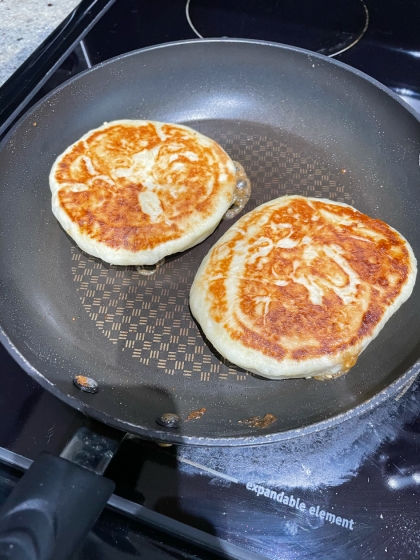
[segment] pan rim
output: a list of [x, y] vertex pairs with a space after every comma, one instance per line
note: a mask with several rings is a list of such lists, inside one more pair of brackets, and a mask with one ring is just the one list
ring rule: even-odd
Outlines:
[[28, 117], [34, 112], [51, 97], [78, 80], [88, 74], [92, 74], [103, 67], [132, 56], [136, 56], [141, 53], [172, 47], [182, 46], [192, 44], [231, 43], [259, 45], [282, 49], [305, 54], [309, 57], [321, 60], [350, 72], [355, 75], [365, 80], [382, 91], [403, 107], [420, 123], [420, 114], [403, 99], [397, 94], [378, 80], [363, 72], [347, 64], [322, 54], [298, 47], [290, 45], [268, 41], [240, 38], [206, 38], [198, 39], [192, 39], [168, 42], [137, 49], [111, 58], [81, 72], [72, 77], [61, 84], [48, 93], [37, 102], [17, 120], [6, 134], [0, 143], [0, 151], [19, 127], [22, 121]]
[[320, 432], [362, 415], [369, 412], [396, 394], [404, 392], [414, 383], [420, 372], [420, 360], [416, 361], [404, 374], [378, 393], [363, 403], [346, 411], [330, 417], [330, 418], [301, 427], [275, 433], [248, 436], [206, 437], [188, 436], [168, 430], [163, 430], [156, 427], [154, 434], [150, 435], [151, 430], [111, 416], [91, 406], [78, 398], [64, 392], [51, 382], [38, 370], [32, 366], [13, 344], [0, 325], [0, 341], [8, 352], [22, 368], [27, 373], [45, 389], [51, 392], [51, 386], [54, 390], [52, 394], [76, 410], [98, 421], [127, 433], [133, 434], [148, 440], [161, 441], [176, 444], [181, 444], [208, 447], [249, 447], [260, 445], [283, 442], [307, 435]]
[[[173, 443], [212, 447], [227, 446], [249, 446], [281, 442], [324, 430], [366, 413], [393, 396], [415, 380], [420, 371], [420, 360], [416, 361], [404, 374], [361, 404], [323, 420], [299, 428], [267, 434], [207, 437], [188, 436], [157, 428], [153, 430], [110, 416], [85, 402], [61, 390], [44, 376], [37, 368], [33, 367], [13, 343], [0, 323], [0, 341], [16, 362], [35, 380], [44, 388], [48, 390], [64, 402], [79, 411], [99, 421], [124, 431], [136, 434], [146, 439], [165, 441]], [[284, 44], [258, 40], [234, 38], [193, 39], [160, 44], [136, 50], [114, 57], [80, 73], [51, 91], [20, 117], [0, 144], [0, 151], [6, 145], [22, 123], [49, 99], [87, 74], [91, 74], [97, 70], [126, 58], [150, 51], [193, 44], [202, 44], [227, 43], [257, 45], [282, 49], [304, 54], [314, 60], [320, 60], [346, 70], [365, 80], [382, 91], [403, 107], [420, 123], [420, 116], [411, 106], [390, 89], [372, 77], [342, 62], [314, 52]]]

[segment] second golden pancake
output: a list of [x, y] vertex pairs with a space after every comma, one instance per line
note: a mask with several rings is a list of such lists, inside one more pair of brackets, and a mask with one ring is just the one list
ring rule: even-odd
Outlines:
[[261, 205], [237, 221], [215, 245], [202, 262], [191, 288], [190, 301], [191, 310], [210, 342], [222, 356], [245, 369], [273, 379], [337, 375], [350, 369], [371, 340], [375, 338], [388, 320], [411, 294], [416, 278], [416, 260], [409, 244], [399, 233], [382, 221], [371, 218], [348, 205], [327, 200], [294, 196], [285, 196]]

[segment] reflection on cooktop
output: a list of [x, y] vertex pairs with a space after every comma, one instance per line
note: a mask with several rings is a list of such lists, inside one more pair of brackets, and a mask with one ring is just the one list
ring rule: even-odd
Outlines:
[[[331, 428], [284, 442], [252, 447], [218, 448], [193, 448], [181, 446], [178, 452], [181, 470], [187, 473], [213, 476], [211, 471], [219, 472], [244, 484], [249, 481], [262, 482], [266, 485], [286, 489], [294, 488], [311, 489], [322, 487], [337, 487], [356, 475], [365, 459], [372, 456], [384, 442], [393, 442], [403, 427], [409, 425], [418, 416], [420, 409], [420, 394], [415, 384], [401, 396], [360, 416], [351, 419]], [[389, 476], [388, 486], [398, 488], [420, 482], [420, 464], [395, 466], [395, 457], [391, 463], [383, 457], [383, 467], [384, 475]], [[402, 432], [406, 435], [402, 447], [408, 443], [413, 447], [414, 436], [410, 437], [408, 432]], [[196, 465], [203, 465], [209, 470], [201, 469]]]
[[125, 441], [107, 473], [117, 484], [117, 494], [158, 512], [262, 554], [273, 560], [293, 558], [348, 560], [380, 558], [415, 558], [419, 547], [418, 498], [419, 494], [420, 404], [419, 382], [406, 386], [397, 397], [363, 415], [321, 432], [277, 444], [238, 448], [215, 448], [179, 446], [164, 448], [134, 438]]

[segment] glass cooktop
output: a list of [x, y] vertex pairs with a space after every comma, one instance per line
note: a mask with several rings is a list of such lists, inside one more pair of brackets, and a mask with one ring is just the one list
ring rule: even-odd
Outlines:
[[[420, 392], [416, 381], [391, 400], [366, 414], [319, 433], [277, 444], [245, 448], [165, 447], [136, 439], [125, 439], [105, 474], [116, 482], [116, 493], [80, 551], [78, 558], [206, 558], [211, 554], [240, 559], [240, 551], [226, 548], [226, 543], [238, 546], [242, 553], [270, 559], [315, 558], [353, 559], [414, 558], [419, 554], [420, 414]], [[416, 26], [420, 13], [420, 5], [413, 1], [397, 5], [378, 0], [362, 2], [354, 0], [343, 7], [326, 2], [220, 2], [216, 0], [158, 0], [152, 3], [140, 0], [114, 2], [47, 78], [32, 97], [31, 104], [73, 75], [116, 55], [149, 45], [201, 36], [238, 36], [284, 42], [329, 54], [375, 77], [417, 107], [420, 90], [420, 41]], [[99, 426], [40, 388], [0, 346], [0, 498], [4, 501], [23, 471], [42, 450], [59, 454], [80, 425]], [[186, 526], [215, 539], [203, 547], [181, 528]], [[11, 79], [16, 88], [23, 76], [18, 71]], [[172, 519], [183, 524], [175, 530], [171, 524]]]

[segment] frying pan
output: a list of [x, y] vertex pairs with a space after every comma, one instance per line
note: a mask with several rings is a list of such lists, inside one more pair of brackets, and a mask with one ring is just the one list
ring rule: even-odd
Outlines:
[[[188, 309], [188, 290], [203, 256], [233, 222], [225, 220], [203, 244], [171, 257], [153, 276], [143, 277], [135, 268], [110, 266], [81, 252], [60, 227], [51, 212], [48, 173], [56, 156], [90, 129], [117, 118], [149, 119], [187, 124], [218, 141], [234, 159], [243, 164], [252, 183], [252, 196], [244, 212], [272, 198], [293, 193], [347, 202], [363, 212], [386, 221], [409, 239], [415, 254], [420, 254], [420, 225], [418, 208], [420, 125], [412, 110], [378, 82], [343, 64], [305, 50], [260, 41], [218, 39], [180, 42], [147, 48], [115, 58], [74, 78], [47, 96], [24, 116], [4, 141], [0, 152], [0, 228], [1, 341], [22, 367], [44, 387], [75, 408], [103, 422], [146, 438], [199, 445], [243, 445], [273, 442], [321, 429], [360, 413], [391, 396], [417, 375], [419, 369], [420, 285], [363, 354], [349, 374], [331, 381], [304, 380], [271, 381], [254, 376], [222, 359], [204, 338]], [[78, 374], [92, 379], [98, 385], [96, 394], [83, 392], [73, 383]], [[180, 417], [179, 428], [160, 426], [155, 420], [168, 412]], [[272, 414], [277, 420], [263, 429], [247, 419]], [[192, 420], [191, 412], [204, 409], [205, 413]]]
[[[70, 405], [92, 417], [127, 432], [155, 440], [200, 445], [247, 445], [273, 442], [320, 430], [363, 412], [402, 390], [419, 372], [420, 288], [418, 283], [410, 300], [393, 316], [375, 341], [365, 350], [349, 374], [331, 381], [304, 380], [270, 381], [248, 373], [222, 359], [204, 338], [188, 309], [188, 290], [203, 256], [232, 223], [224, 220], [213, 234], [200, 245], [170, 258], [153, 276], [143, 277], [135, 268], [110, 266], [81, 252], [59, 226], [50, 209], [48, 174], [55, 157], [90, 129], [115, 119], [148, 119], [187, 124], [218, 141], [245, 169], [252, 183], [252, 195], [245, 212], [272, 198], [293, 193], [347, 202], [363, 212], [386, 221], [409, 239], [415, 254], [420, 254], [420, 224], [418, 208], [420, 125], [413, 111], [379, 83], [347, 66], [314, 53], [282, 45], [258, 41], [214, 39], [165, 44], [120, 56], [77, 76], [47, 96], [24, 116], [3, 142], [0, 152], [0, 339], [20, 365], [45, 388]], [[70, 539], [81, 540], [114, 489], [111, 482], [63, 459], [40, 456], [7, 502], [0, 519], [0, 552], [7, 549], [8, 558], [68, 558], [75, 551]], [[77, 376], [89, 377], [97, 392], [83, 392], [74, 384]], [[177, 414], [177, 427], [161, 426], [163, 414]], [[264, 427], [248, 418], [263, 418], [270, 413], [276, 421]], [[11, 543], [19, 553], [13, 557]]]

